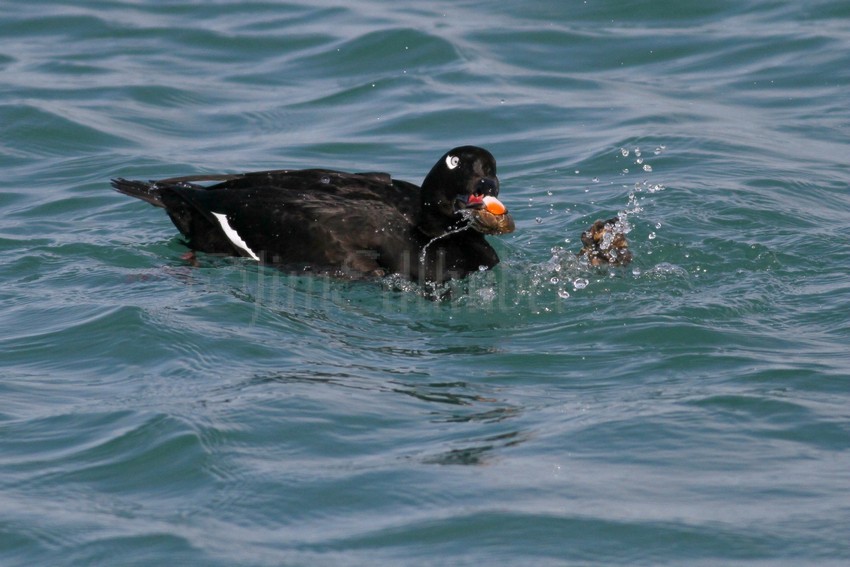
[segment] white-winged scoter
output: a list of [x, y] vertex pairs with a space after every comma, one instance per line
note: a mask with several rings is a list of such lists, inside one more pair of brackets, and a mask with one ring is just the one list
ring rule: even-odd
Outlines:
[[483, 235], [511, 233], [515, 227], [512, 216], [497, 198], [499, 190], [495, 159], [487, 150], [472, 146], [461, 146], [442, 155], [419, 186], [395, 179], [385, 173], [349, 173], [321, 169], [268, 171], [237, 174], [188, 176], [147, 182], [114, 178], [112, 185], [117, 191], [165, 209], [191, 250], [247, 257], [293, 270], [357, 278], [398, 274], [417, 282], [439, 283], [497, 265], [499, 258]]

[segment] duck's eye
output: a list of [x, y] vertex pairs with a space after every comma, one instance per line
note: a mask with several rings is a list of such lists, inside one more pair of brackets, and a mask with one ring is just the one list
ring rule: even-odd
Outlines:
[[458, 167], [459, 163], [459, 158], [456, 156], [451, 155], [447, 155], [445, 162], [448, 168], [450, 169], [454, 169]]

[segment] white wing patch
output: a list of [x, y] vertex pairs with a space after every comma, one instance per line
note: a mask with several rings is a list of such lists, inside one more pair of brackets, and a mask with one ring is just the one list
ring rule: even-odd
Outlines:
[[228, 220], [225, 214], [217, 213], [211, 213], [216, 217], [224, 233], [227, 237], [235, 246], [248, 253], [249, 256], [253, 259], [259, 261], [259, 257], [253, 252], [247, 244], [230, 225]]

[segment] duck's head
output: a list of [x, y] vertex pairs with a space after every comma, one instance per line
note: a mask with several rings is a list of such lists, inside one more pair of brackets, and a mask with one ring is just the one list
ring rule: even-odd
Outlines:
[[425, 226], [430, 233], [459, 227], [467, 223], [477, 230], [487, 234], [501, 234], [513, 232], [515, 225], [510, 214], [497, 198], [499, 193], [499, 180], [496, 174], [496, 162], [492, 154], [483, 148], [472, 146], [462, 146], [450, 150], [439, 159], [423, 181], [421, 197], [421, 212]]

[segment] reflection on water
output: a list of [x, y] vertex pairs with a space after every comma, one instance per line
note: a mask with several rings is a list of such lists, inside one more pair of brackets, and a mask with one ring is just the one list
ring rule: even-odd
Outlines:
[[429, 464], [448, 465], [487, 465], [494, 459], [498, 458], [498, 452], [503, 449], [518, 445], [528, 440], [528, 436], [516, 431], [485, 437], [479, 440], [463, 441], [463, 447], [454, 448], [421, 458], [422, 462]]

